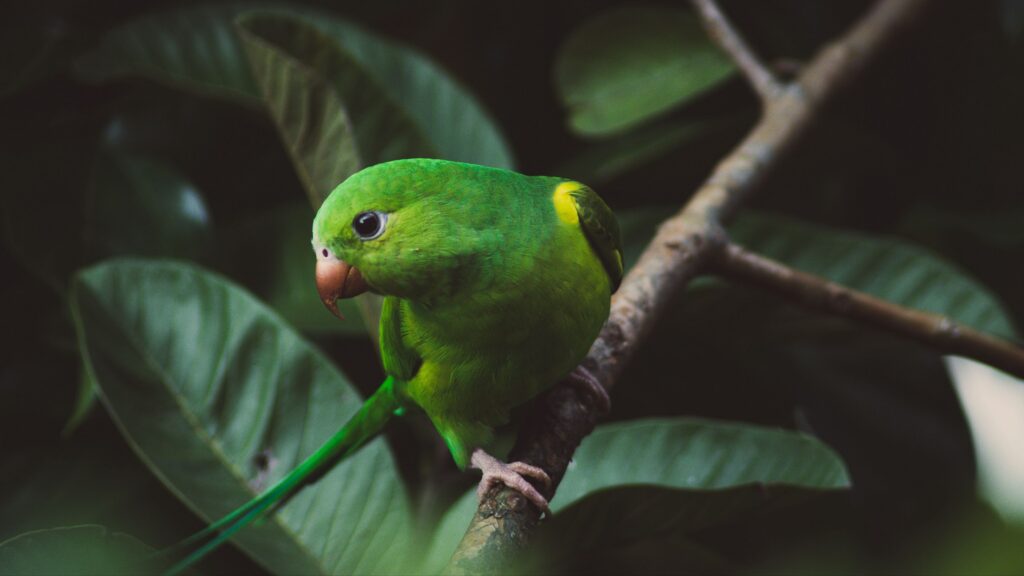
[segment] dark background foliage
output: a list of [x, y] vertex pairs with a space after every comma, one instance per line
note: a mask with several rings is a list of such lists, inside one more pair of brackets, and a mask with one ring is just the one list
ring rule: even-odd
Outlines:
[[[382, 380], [372, 343], [360, 326], [337, 328], [327, 317], [304, 310], [281, 277], [304, 267], [292, 262], [309, 256], [302, 235], [311, 217], [302, 185], [271, 118], [255, 107], [129, 75], [97, 84], [75, 74], [72, 67], [113, 29], [139, 16], [201, 3], [116, 1], [25, 2], [5, 9], [0, 56], [0, 185], [3, 191], [3, 346], [0, 350], [0, 541], [31, 529], [83, 523], [102, 524], [159, 548], [204, 525], [137, 457], [102, 406], [94, 404], [67, 303], [73, 272], [113, 256], [180, 258], [219, 271], [273, 306], [340, 367], [364, 396]], [[739, 421], [811, 432], [841, 455], [854, 487], [691, 532], [648, 534], [602, 554], [560, 560], [559, 570], [660, 571], [689, 568], [925, 571], [1024, 567], [1005, 545], [1021, 535], [977, 497], [976, 458], [970, 428], [940, 356], [918, 345], [778, 304], [771, 296], [708, 279], [680, 296], [614, 392], [611, 420], [689, 416]], [[1012, 1], [938, 2], [913, 37], [901, 38], [827, 114], [806, 141], [773, 175], [733, 234], [749, 247], [867, 289], [889, 270], [925, 269], [933, 282], [951, 286], [967, 276], [1002, 315], [980, 327], [1009, 334], [1024, 323], [1024, 191], [1019, 173], [1024, 150], [1024, 8]], [[680, 205], [757, 117], [757, 101], [735, 74], [682, 104], [616, 133], [590, 136], [573, 129], [556, 87], [554, 62], [575, 29], [616, 2], [491, 3], [459, 1], [423, 3], [392, 1], [308, 4], [413, 47], [430, 57], [479, 99], [506, 137], [521, 172], [575, 177], [592, 184], [623, 218], [629, 259], [634, 259], [658, 220]], [[863, 1], [772, 0], [722, 2], [758, 51], [782, 70], [807, 59], [863, 12]], [[420, 525], [428, 531], [474, 480], [458, 473], [424, 421], [402, 421], [386, 434]], [[224, 547], [205, 566], [212, 572], [253, 573], [263, 569], [234, 547]], [[931, 302], [894, 286], [882, 295], [925, 309]], [[918, 246], [898, 264], [885, 260], [906, 246]], [[937, 257], [952, 266], [936, 272], [928, 267]], [[633, 154], [651, 141], [663, 143], [637, 158]], [[969, 293], [957, 309], [966, 310], [977, 302]], [[807, 231], [796, 220], [820, 226]]]

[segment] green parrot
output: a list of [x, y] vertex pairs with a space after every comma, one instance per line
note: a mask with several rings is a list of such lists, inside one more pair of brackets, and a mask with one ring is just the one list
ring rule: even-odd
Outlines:
[[340, 319], [336, 301], [369, 291], [384, 296], [380, 325], [380, 352], [387, 377], [379, 388], [328, 442], [269, 490], [166, 552], [176, 556], [200, 546], [171, 569], [171, 574], [183, 570], [272, 506], [279, 505], [378, 434], [393, 415], [415, 412], [425, 413], [444, 440], [459, 468], [475, 467], [483, 472], [478, 492], [481, 496], [497, 483], [507, 484], [546, 512], [547, 500], [524, 476], [547, 486], [549, 480], [543, 470], [520, 462], [504, 463], [485, 452], [497, 428], [509, 423], [510, 411], [563, 380], [595, 394], [602, 404], [609, 402], [603, 388], [579, 365], [609, 315], [610, 297], [624, 276], [620, 235], [616, 217], [598, 195], [583, 184], [561, 178], [529, 176], [494, 168], [434, 159], [406, 159], [379, 164], [356, 173], [339, 185], [324, 202], [314, 220], [312, 244], [316, 255], [316, 284], [323, 303]]

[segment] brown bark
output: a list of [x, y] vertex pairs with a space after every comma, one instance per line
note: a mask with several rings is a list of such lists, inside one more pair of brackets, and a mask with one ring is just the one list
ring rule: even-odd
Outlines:
[[[609, 390], [636, 350], [640, 347], [672, 295], [683, 289], [692, 278], [703, 271], [728, 244], [722, 227], [821, 114], [822, 107], [860, 74], [869, 61], [919, 17], [928, 0], [881, 0], [849, 32], [822, 50], [794, 81], [768, 90], [757, 84], [755, 88], [764, 98], [764, 115], [743, 141], [717, 165], [711, 175], [680, 212], [662, 224], [612, 300], [611, 316], [582, 364]], [[531, 421], [525, 424], [509, 458], [542, 467], [554, 481], [546, 496], [551, 499], [579, 442], [592, 431], [600, 414], [599, 403], [574, 387], [558, 386], [539, 401]], [[539, 522], [541, 513], [511, 489], [494, 489], [483, 498], [465, 536], [446, 569], [445, 574], [498, 573], [527, 541]], [[747, 60], [738, 65], [753, 82], [763, 68], [722, 14], [716, 10], [712, 34], [734, 58]]]

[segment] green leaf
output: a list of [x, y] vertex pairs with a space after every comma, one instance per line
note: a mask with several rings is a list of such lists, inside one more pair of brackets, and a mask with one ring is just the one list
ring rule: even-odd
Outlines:
[[571, 34], [560, 49], [554, 66], [555, 85], [563, 104], [569, 109], [569, 126], [580, 135], [601, 136], [619, 132], [686, 102], [717, 84], [731, 73], [733, 67], [727, 57], [710, 42], [695, 15], [690, 11], [675, 7], [648, 5], [622, 5], [604, 11], [587, 21]]
[[965, 238], [975, 239], [990, 246], [1002, 248], [1018, 248], [1024, 246], [1024, 227], [1019, 225], [1024, 219], [1024, 205], [1008, 206], [1000, 210], [976, 210], [972, 211], [945, 209], [921, 203], [912, 208], [904, 217], [900, 228], [909, 234], [927, 239], [933, 243], [941, 245], [943, 241], [953, 244]]
[[126, 256], [167, 257], [201, 260], [210, 253], [213, 245], [213, 233], [210, 213], [201, 194], [183, 175], [166, 162], [157, 158], [105, 148], [99, 155], [94, 171], [93, 221], [91, 233], [97, 253], [103, 256]]
[[238, 19], [242, 40], [269, 111], [279, 130], [313, 204], [316, 209], [338, 184], [363, 166], [360, 156], [369, 164], [405, 157], [436, 156], [429, 143], [407, 115], [376, 84], [374, 80], [341, 45], [318, 28], [296, 17], [263, 13], [250, 13]]
[[0, 543], [0, 574], [35, 575], [63, 574], [69, 575], [114, 574], [137, 574], [150, 549], [133, 538], [124, 534], [110, 533], [101, 526], [84, 525], [33, 531], [25, 533]]
[[[242, 5], [227, 4], [192, 7], [145, 16], [125, 23], [106, 34], [98, 47], [77, 61], [76, 69], [81, 77], [96, 83], [127, 77], [143, 77], [182, 89], [259, 106], [262, 95], [235, 27], [235, 19], [248, 10]], [[511, 167], [515, 161], [494, 121], [471, 94], [448, 76], [438, 65], [411, 48], [382, 38], [340, 18], [317, 11], [278, 4], [264, 4], [285, 19], [302, 18], [335, 39], [372, 80], [360, 98], [370, 98], [381, 92], [400, 105], [443, 158], [500, 167]], [[353, 123], [361, 122], [345, 100], [344, 104]]]
[[78, 75], [85, 80], [98, 83], [126, 77], [142, 77], [174, 87], [218, 97], [228, 98], [253, 106], [259, 106], [259, 93], [250, 73], [244, 53], [231, 26], [232, 20], [242, 9], [236, 5], [202, 5], [141, 17], [116, 27], [103, 36], [99, 45], [76, 62], [75, 69]]
[[575, 157], [558, 168], [555, 173], [593, 185], [601, 184], [638, 168], [682, 147], [700, 146], [709, 136], [732, 132], [745, 123], [746, 119], [736, 115], [727, 117], [665, 121], [639, 127], [616, 138], [594, 144]]
[[[748, 513], [798, 502], [823, 490], [847, 488], [849, 483], [843, 463], [835, 453], [813, 438], [795, 432], [700, 419], [677, 418], [630, 421], [601, 426], [582, 442], [551, 505], [554, 515], [544, 528], [545, 537], [557, 540], [562, 553], [569, 554], [600, 546], [612, 546], [670, 532], [691, 533], [736, 519]], [[426, 565], [438, 570], [455, 549], [476, 508], [476, 493], [469, 493], [454, 505], [440, 524]]]
[[434, 146], [442, 158], [503, 168], [514, 168], [515, 160], [496, 122], [473, 95], [451, 77], [438, 65], [417, 51], [400, 43], [378, 37], [344, 19], [331, 17], [314, 17], [311, 21], [337, 40], [377, 81], [382, 89], [396, 102], [400, 103]]
[[[72, 290], [81, 351], [109, 409], [137, 453], [171, 489], [206, 520], [220, 517], [284, 475], [340, 427], [362, 402], [357, 393], [328, 361], [250, 294], [217, 276], [183, 263], [118, 260], [97, 265], [78, 274]], [[267, 521], [241, 531], [233, 541], [274, 573], [399, 572], [410, 525], [408, 504], [391, 455], [383, 441], [378, 439], [302, 492]]]
[[[680, 418], [643, 420], [603, 425], [584, 440], [574, 456], [574, 464], [565, 478], [551, 507], [556, 513], [601, 490], [629, 484], [656, 485], [682, 489], [717, 490], [752, 484], [776, 484], [818, 489], [846, 488], [849, 484], [843, 464], [836, 454], [812, 437], [790, 431], [708, 420]], [[690, 521], [697, 523], [700, 519], [691, 516]]]
[[900, 305], [947, 316], [956, 321], [993, 334], [1013, 338], [1016, 333], [1003, 306], [996, 297], [962, 270], [931, 252], [895, 239], [837, 230], [773, 216], [747, 214], [740, 218], [730, 228], [733, 239], [759, 253], [785, 263], [795, 268], [821, 276], [838, 283]]

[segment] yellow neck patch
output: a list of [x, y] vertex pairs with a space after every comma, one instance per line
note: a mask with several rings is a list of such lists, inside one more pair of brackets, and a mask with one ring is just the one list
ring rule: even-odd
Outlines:
[[556, 213], [559, 219], [566, 224], [578, 224], [579, 220], [575, 202], [569, 192], [580, 189], [583, 185], [577, 182], [563, 182], [555, 188], [552, 198]]

